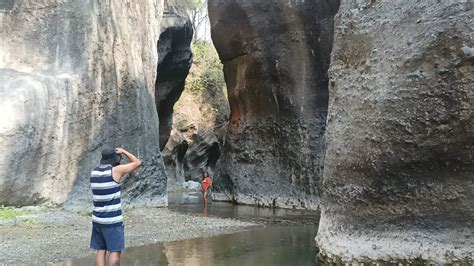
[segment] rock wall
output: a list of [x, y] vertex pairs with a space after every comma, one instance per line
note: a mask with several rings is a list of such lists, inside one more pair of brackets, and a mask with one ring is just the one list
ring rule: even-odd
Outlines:
[[328, 97], [327, 86], [328, 81], [327, 74], [333, 34], [333, 19], [340, 1], [321, 0], [317, 1], [279, 1], [209, 0], [208, 4], [212, 38], [215, 46], [223, 63], [231, 111], [231, 120], [221, 161], [218, 167], [214, 188], [222, 197], [242, 203], [269, 206], [305, 208], [317, 208], [318, 204], [319, 185], [322, 167], [323, 149]]
[[158, 145], [149, 145], [158, 142], [158, 119], [154, 98], [157, 63], [157, 42], [163, 5], [162, 1], [87, 1], [53, 0], [23, 1], [9, 0], [0, 2], [0, 21], [2, 28], [0, 35], [0, 107], [2, 111], [0, 130], [0, 204], [25, 205], [47, 201], [60, 204], [66, 202], [69, 207], [90, 206], [91, 197], [88, 181], [90, 171], [100, 160], [100, 152], [104, 145], [121, 146], [138, 155], [145, 163], [138, 173], [127, 178], [123, 185], [127, 199], [136, 202], [151, 200], [157, 204], [165, 204], [166, 179]]
[[190, 45], [193, 35], [193, 29], [188, 15], [180, 14], [179, 10], [171, 5], [167, 5], [161, 24], [161, 31], [158, 43], [158, 64], [155, 96], [156, 104], [160, 122], [160, 150], [163, 150], [170, 136], [173, 122], [173, 107], [183, 91], [186, 78], [192, 63], [192, 53]]
[[473, 3], [469, 1], [385, 1], [343, 1], [336, 19], [334, 46], [331, 56], [328, 122], [326, 133], [326, 151], [322, 189], [322, 213], [317, 240], [322, 255], [330, 259], [355, 260], [370, 259], [447, 262], [465, 259], [472, 262], [474, 246], [473, 234], [474, 208], [474, 118]]

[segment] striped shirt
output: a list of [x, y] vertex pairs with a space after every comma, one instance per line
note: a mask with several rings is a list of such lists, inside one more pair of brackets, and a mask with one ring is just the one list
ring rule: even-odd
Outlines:
[[123, 221], [121, 201], [121, 185], [114, 180], [112, 176], [112, 165], [105, 168], [95, 168], [91, 173], [90, 182], [93, 195], [93, 203], [94, 207], [92, 215], [92, 221], [94, 225], [104, 227], [110, 227], [122, 225]]

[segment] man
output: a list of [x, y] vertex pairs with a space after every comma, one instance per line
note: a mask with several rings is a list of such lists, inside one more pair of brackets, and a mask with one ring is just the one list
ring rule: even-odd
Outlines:
[[[121, 148], [111, 149], [113, 148], [104, 148], [102, 151], [102, 157], [100, 161], [100, 165], [91, 172], [90, 182], [93, 195], [93, 201], [94, 207], [92, 215], [92, 221], [93, 225], [90, 246], [93, 249], [97, 251], [95, 260], [97, 266], [105, 266], [107, 250], [110, 253], [109, 258], [109, 265], [120, 265], [120, 256], [125, 247], [124, 242], [124, 228], [121, 201], [121, 186], [120, 181], [123, 176], [134, 171], [142, 165], [141, 161], [131, 153]], [[128, 158], [129, 163], [121, 165], [120, 162], [123, 154]]]

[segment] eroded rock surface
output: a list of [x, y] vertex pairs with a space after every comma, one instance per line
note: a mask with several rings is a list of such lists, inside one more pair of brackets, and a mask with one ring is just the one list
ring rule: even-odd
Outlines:
[[343, 1], [337, 17], [330, 72], [331, 83], [325, 159], [322, 192], [322, 214], [317, 241], [322, 254], [335, 259], [431, 260], [439, 263], [467, 258], [472, 262], [474, 207], [474, 67], [472, 59], [474, 3], [467, 1], [438, 1], [434, 4], [429, 1], [387, 1]]
[[2, 112], [0, 131], [0, 204], [26, 205], [47, 201], [58, 203], [68, 202], [70, 206], [90, 206], [91, 195], [88, 183], [90, 170], [97, 165], [103, 145], [121, 146], [138, 155], [145, 164], [137, 174], [128, 177], [123, 185], [127, 199], [135, 202], [152, 200], [158, 204], [166, 203], [165, 195], [166, 179], [158, 145], [149, 145], [158, 142], [158, 117], [154, 100], [157, 53], [156, 43], [158, 36], [163, 3], [159, 1], [115, 1], [111, 2], [56, 0], [20, 1], [11, 0], [0, 2], [0, 19], [2, 30], [0, 34], [0, 105]]
[[187, 15], [181, 13], [171, 5], [168, 5], [163, 17], [161, 25], [161, 32], [158, 43], [158, 54], [159, 58], [158, 63], [155, 97], [160, 123], [160, 150], [163, 150], [170, 136], [173, 122], [173, 107], [183, 92], [185, 81], [192, 63], [192, 53], [190, 45], [193, 35], [193, 29], [190, 20]]
[[224, 148], [222, 161], [219, 165], [214, 188], [228, 199], [242, 203], [272, 206], [306, 208], [318, 208], [319, 183], [322, 167], [323, 148], [328, 96], [327, 92], [329, 57], [332, 45], [333, 27], [333, 19], [340, 1], [278, 1], [210, 0], [208, 5], [211, 24], [212, 39], [223, 63], [231, 111], [231, 120]]

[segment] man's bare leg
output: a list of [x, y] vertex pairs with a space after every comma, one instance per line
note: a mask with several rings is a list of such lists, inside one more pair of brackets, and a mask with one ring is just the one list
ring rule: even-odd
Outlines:
[[119, 266], [120, 264], [120, 260], [121, 252], [111, 252], [109, 258], [109, 266]]
[[97, 250], [95, 258], [95, 265], [98, 266], [105, 266], [106, 264], [106, 250]]

